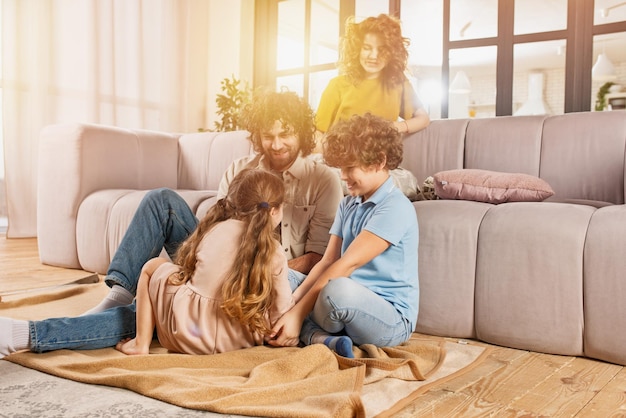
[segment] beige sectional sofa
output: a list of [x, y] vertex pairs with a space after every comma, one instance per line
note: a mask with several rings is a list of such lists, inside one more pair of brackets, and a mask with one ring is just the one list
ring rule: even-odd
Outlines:
[[[405, 137], [403, 167], [415, 173], [419, 183], [438, 172], [463, 168], [527, 174], [543, 179], [554, 189], [554, 195], [542, 202], [514, 202], [495, 204], [465, 200], [428, 200], [414, 202], [420, 226], [419, 267], [421, 293], [417, 332], [435, 335], [476, 339], [494, 344], [548, 353], [583, 356], [626, 365], [626, 209], [625, 203], [626, 111], [573, 113], [555, 116], [527, 116], [464, 120], [436, 120], [425, 130]], [[212, 203], [221, 174], [233, 159], [252, 152], [245, 132], [177, 134], [128, 130], [104, 126], [75, 124], [47, 126], [41, 133], [38, 205], [38, 241], [42, 263], [104, 273], [143, 194], [150, 188], [169, 187], [178, 190], [200, 216]]]

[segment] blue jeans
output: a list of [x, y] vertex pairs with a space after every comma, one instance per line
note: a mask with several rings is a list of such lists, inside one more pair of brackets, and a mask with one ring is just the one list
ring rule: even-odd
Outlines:
[[76, 317], [54, 318], [37, 321], [29, 321], [30, 341], [30, 350], [38, 353], [62, 349], [95, 349], [115, 346], [121, 340], [125, 338], [131, 338], [135, 336], [136, 325], [135, 304], [132, 304], [109, 309], [99, 313]]
[[[188, 237], [198, 224], [198, 220], [184, 200], [176, 193], [168, 189], [157, 189], [147, 193], [140, 205], [111, 263], [105, 279], [108, 285], [118, 284], [135, 294], [141, 269], [146, 261], [159, 255], [164, 247], [171, 258], [180, 244]], [[31, 352], [41, 352], [62, 349], [94, 349], [112, 347], [123, 338], [134, 338], [136, 329], [135, 304], [113, 308], [96, 314], [67, 318], [52, 318], [40, 321], [29, 321]], [[292, 292], [304, 280], [305, 275], [291, 269], [288, 274]]]
[[170, 257], [173, 257], [180, 244], [195, 230], [198, 224], [198, 220], [186, 202], [176, 193], [170, 189], [162, 188], [148, 192], [142, 200], [110, 264], [105, 281], [109, 287], [117, 284], [125, 288], [133, 294], [136, 294], [138, 280], [143, 265], [150, 259], [158, 256], [164, 247]]
[[408, 340], [412, 332], [410, 323], [396, 310], [394, 306], [372, 291], [349, 278], [338, 278], [331, 281], [323, 288], [318, 297], [313, 310], [304, 321], [300, 336], [303, 343], [310, 345], [314, 332], [321, 332], [328, 334], [349, 336], [356, 345], [371, 344], [381, 347], [398, 345]]

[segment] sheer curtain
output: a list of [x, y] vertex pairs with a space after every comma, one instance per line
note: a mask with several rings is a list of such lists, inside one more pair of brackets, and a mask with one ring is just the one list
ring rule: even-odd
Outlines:
[[[208, 78], [209, 10], [214, 1], [191, 0], [2, 0], [2, 58], [3, 124], [8, 212], [9, 222], [6, 236], [11, 238], [36, 236], [36, 208], [38, 139], [41, 128], [51, 123], [83, 122], [175, 132], [190, 132], [209, 125], [206, 119]], [[64, 179], [58, 179], [61, 188]]]

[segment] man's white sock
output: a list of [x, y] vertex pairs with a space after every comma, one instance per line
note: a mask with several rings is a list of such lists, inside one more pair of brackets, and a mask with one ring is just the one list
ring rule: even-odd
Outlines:
[[28, 321], [22, 320], [17, 320], [9, 318], [4, 318], [0, 317], [0, 358], [20, 350], [27, 349], [30, 347], [29, 327]]
[[107, 296], [96, 306], [81, 315], [87, 315], [101, 312], [114, 307], [127, 305], [131, 304], [134, 299], [134, 295], [129, 291], [123, 287], [119, 285], [113, 285]]

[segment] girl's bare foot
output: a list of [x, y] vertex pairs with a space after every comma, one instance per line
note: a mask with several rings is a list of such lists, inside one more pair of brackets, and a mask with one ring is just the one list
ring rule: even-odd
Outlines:
[[122, 340], [116, 344], [115, 348], [119, 351], [128, 355], [136, 355], [149, 354], [149, 347], [143, 347], [138, 344], [136, 338], [132, 339], [128, 338], [123, 340]]

